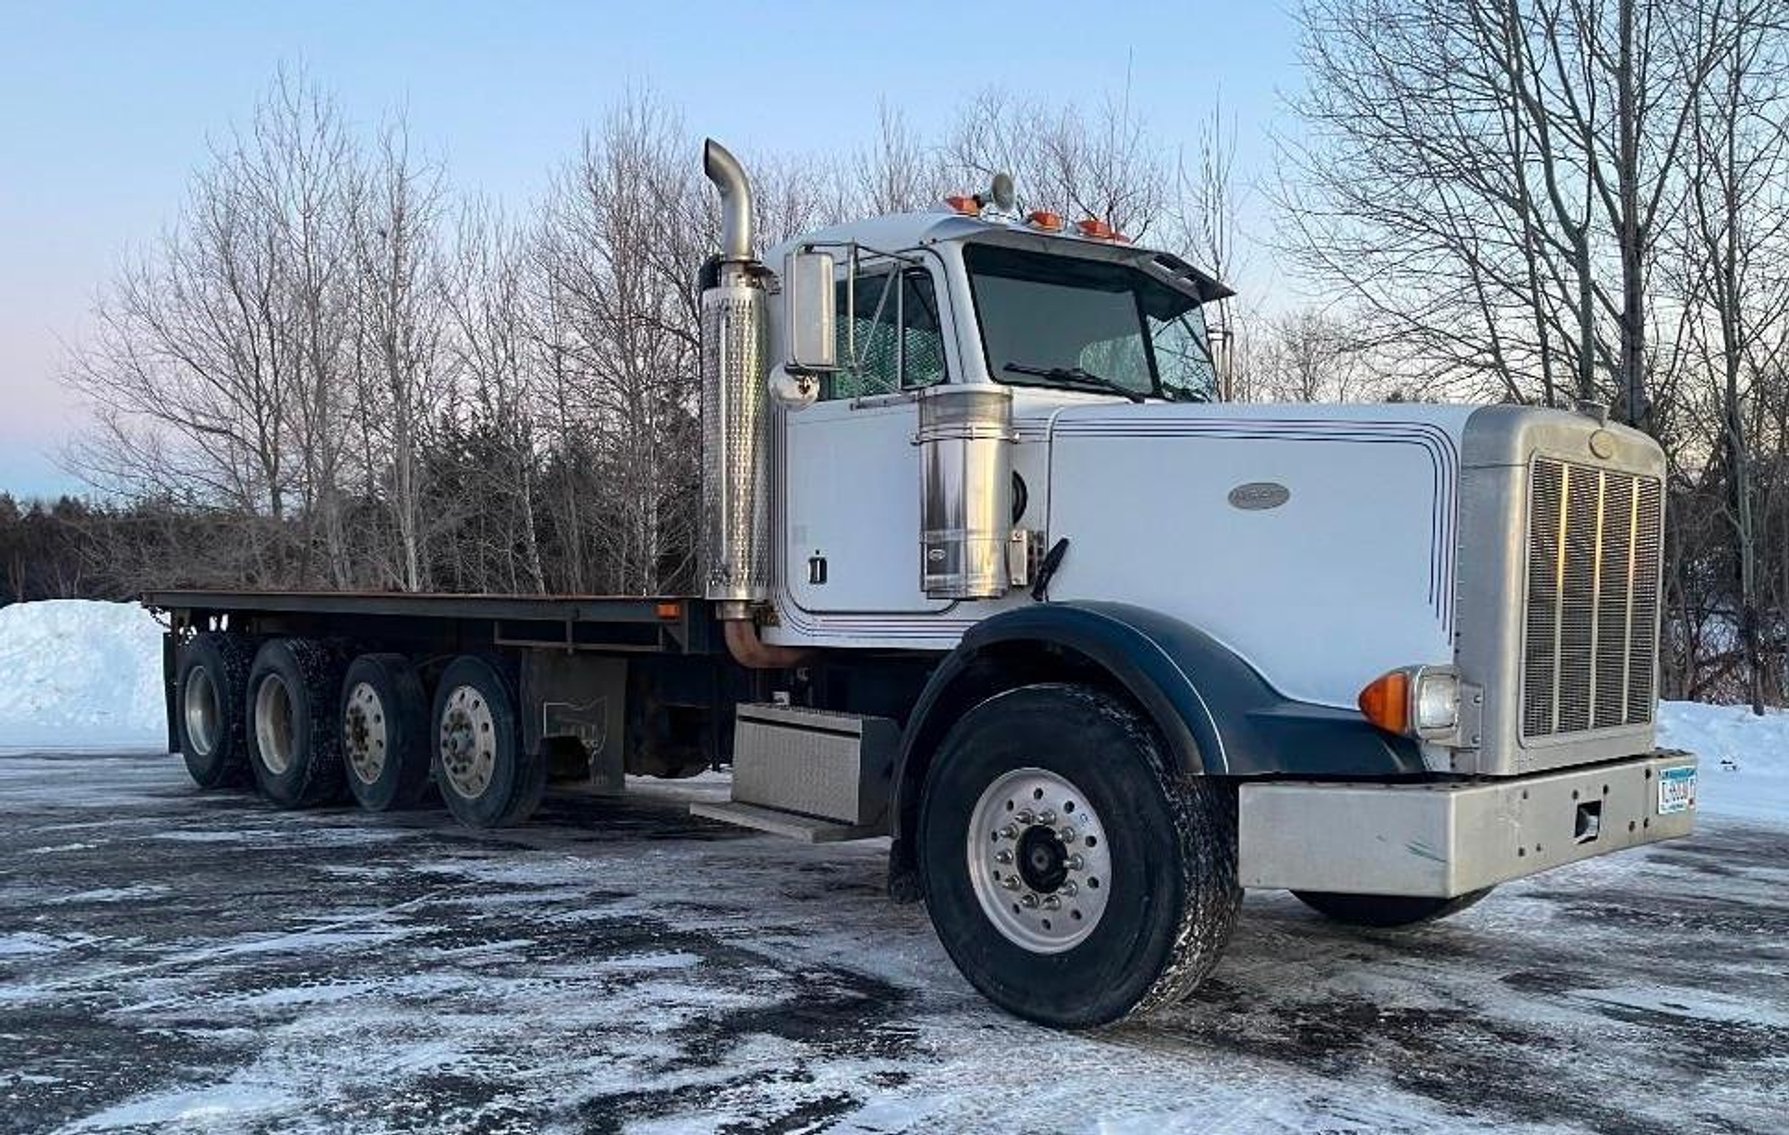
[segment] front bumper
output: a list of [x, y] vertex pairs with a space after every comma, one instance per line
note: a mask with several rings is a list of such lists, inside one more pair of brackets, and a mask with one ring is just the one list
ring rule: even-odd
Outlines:
[[1450, 897], [1606, 853], [1689, 835], [1694, 826], [1694, 799], [1679, 810], [1661, 811], [1661, 771], [1696, 767], [1696, 757], [1686, 753], [1660, 753], [1518, 778], [1412, 784], [1341, 782], [1244, 782], [1239, 791], [1239, 870], [1243, 886], [1352, 893]]

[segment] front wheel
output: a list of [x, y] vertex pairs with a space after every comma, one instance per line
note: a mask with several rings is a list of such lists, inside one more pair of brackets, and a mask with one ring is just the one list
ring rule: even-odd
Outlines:
[[918, 833], [922, 888], [931, 919], [944, 946], [966, 978], [990, 1000], [1021, 1017], [1056, 1027], [1094, 1027], [1137, 1016], [1180, 1000], [1212, 969], [1231, 934], [1242, 895], [1236, 879], [1235, 792], [1226, 782], [1184, 775], [1174, 768], [1142, 715], [1117, 697], [1088, 687], [1049, 684], [1024, 687], [994, 697], [968, 712], [946, 738], [926, 777]]
[[1333, 920], [1351, 925], [1373, 928], [1394, 928], [1421, 924], [1449, 916], [1473, 906], [1491, 892], [1491, 886], [1449, 898], [1306, 891], [1293, 891], [1294, 896], [1311, 908]]

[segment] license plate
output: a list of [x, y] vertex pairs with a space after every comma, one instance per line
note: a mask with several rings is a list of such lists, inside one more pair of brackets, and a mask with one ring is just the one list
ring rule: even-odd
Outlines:
[[1658, 775], [1658, 813], [1664, 815], [1692, 810], [1695, 805], [1697, 774], [1697, 766], [1687, 765], [1660, 769]]

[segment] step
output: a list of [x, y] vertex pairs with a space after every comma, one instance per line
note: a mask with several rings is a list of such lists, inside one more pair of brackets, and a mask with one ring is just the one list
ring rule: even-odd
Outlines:
[[809, 843], [830, 843], [879, 837], [888, 834], [880, 826], [856, 826], [751, 804], [736, 802], [696, 803], [689, 806], [692, 815], [766, 832]]

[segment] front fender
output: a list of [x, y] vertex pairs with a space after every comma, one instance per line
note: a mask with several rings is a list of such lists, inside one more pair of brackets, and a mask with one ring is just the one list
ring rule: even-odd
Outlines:
[[1041, 603], [993, 616], [975, 625], [931, 676], [907, 725], [902, 764], [919, 757], [928, 737], [940, 741], [944, 730], [930, 716], [942, 707], [957, 708], [949, 693], [982, 659], [1014, 646], [1031, 645], [1079, 657], [1102, 671], [1147, 712], [1185, 772], [1195, 775], [1262, 776], [1279, 775], [1373, 777], [1416, 775], [1426, 771], [1416, 743], [1376, 730], [1359, 712], [1286, 699], [1260, 673], [1224, 645], [1198, 629], [1156, 611], [1120, 603], [1088, 601]]
[[1357, 711], [1287, 700], [1259, 672], [1221, 643], [1196, 628], [1152, 610], [1120, 603], [1074, 601], [1042, 603], [1005, 612], [977, 623], [933, 673], [908, 719], [895, 776], [895, 843], [890, 888], [901, 894], [926, 770], [953, 723], [982, 700], [1010, 687], [1039, 681], [1092, 680], [1121, 689], [1148, 715], [1179, 768], [1187, 775], [1368, 778], [1411, 777], [1426, 772], [1417, 744], [1376, 729]]

